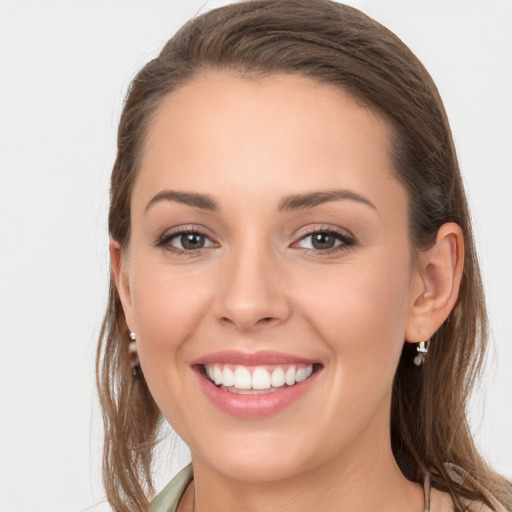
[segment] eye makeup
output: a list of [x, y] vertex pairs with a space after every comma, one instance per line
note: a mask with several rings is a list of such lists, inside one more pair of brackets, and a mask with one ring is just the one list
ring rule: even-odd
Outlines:
[[[290, 248], [321, 255], [330, 255], [344, 251], [355, 245], [356, 241], [354, 236], [339, 228], [324, 225], [322, 226], [312, 227], [302, 234], [298, 240], [289, 245]], [[205, 231], [196, 226], [185, 226], [174, 229], [170, 232], [166, 232], [155, 240], [154, 246], [178, 255], [186, 255], [191, 256], [197, 254], [202, 251], [220, 247], [220, 244], [212, 239]]]

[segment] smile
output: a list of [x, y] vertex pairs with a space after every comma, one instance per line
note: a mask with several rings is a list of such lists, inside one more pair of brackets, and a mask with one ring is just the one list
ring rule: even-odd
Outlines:
[[276, 352], [268, 352], [248, 353], [236, 351], [226, 351], [208, 355], [193, 361], [192, 365], [203, 393], [215, 407], [224, 413], [244, 419], [265, 417], [275, 414], [297, 402], [310, 390], [321, 373], [324, 365], [314, 361]]
[[298, 365], [258, 366], [254, 367], [242, 366], [236, 366], [224, 364], [208, 364], [204, 366], [204, 374], [207, 379], [224, 391], [242, 394], [259, 394], [275, 392], [285, 387], [290, 387], [304, 381], [310, 377], [313, 373], [314, 365]]

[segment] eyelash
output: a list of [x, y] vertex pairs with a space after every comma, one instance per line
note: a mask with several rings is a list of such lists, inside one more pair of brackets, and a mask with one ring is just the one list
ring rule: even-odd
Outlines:
[[310, 252], [321, 255], [329, 255], [344, 251], [357, 244], [354, 237], [344, 232], [328, 227], [321, 227], [312, 229], [300, 237], [298, 241], [293, 243], [292, 247], [297, 245], [300, 242], [305, 240], [309, 237], [320, 234], [334, 237], [338, 244], [333, 247], [324, 250], [311, 248], [302, 248], [302, 250], [309, 253]]
[[[173, 232], [164, 234], [158, 238], [154, 245], [157, 247], [163, 248], [174, 254], [192, 256], [207, 248], [219, 245], [211, 240], [209, 236], [200, 229], [191, 227], [186, 228], [180, 228]], [[295, 242], [290, 246], [295, 248], [297, 244], [314, 235], [322, 234], [334, 237], [339, 243], [333, 247], [324, 250], [311, 248], [304, 248], [296, 247], [306, 252], [310, 253], [312, 252], [319, 255], [328, 255], [344, 251], [357, 244], [354, 237], [344, 232], [338, 231], [332, 228], [315, 228], [304, 234]], [[210, 247], [203, 247], [196, 249], [182, 249], [170, 246], [170, 242], [175, 239], [186, 234], [191, 234], [200, 235], [211, 242]]]
[[210, 237], [200, 229], [192, 227], [188, 227], [186, 228], [180, 228], [170, 233], [166, 233], [159, 237], [154, 245], [157, 247], [163, 248], [175, 254], [182, 255], [192, 256], [196, 254], [206, 247], [195, 249], [182, 249], [170, 246], [170, 242], [175, 239], [184, 235], [191, 234], [199, 235], [210, 241], [213, 245], [217, 245], [211, 241]]

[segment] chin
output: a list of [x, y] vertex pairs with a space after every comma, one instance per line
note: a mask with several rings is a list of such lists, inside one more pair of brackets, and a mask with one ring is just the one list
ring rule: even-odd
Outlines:
[[[264, 433], [243, 434], [239, 436], [230, 434], [225, 442], [219, 442], [216, 446], [222, 446], [222, 450], [205, 450], [201, 457], [210, 466], [220, 473], [235, 480], [256, 483], [279, 481], [309, 470], [315, 465], [313, 459], [318, 456], [313, 451], [312, 444], [301, 440], [297, 434], [278, 435], [270, 432]], [[307, 452], [303, 449], [307, 446]]]
[[301, 466], [300, 461], [289, 461], [280, 459], [274, 455], [273, 457], [262, 457], [248, 461], [249, 460], [242, 460], [238, 457], [225, 459], [220, 462], [216, 461], [217, 471], [234, 480], [242, 481], [253, 484], [274, 482], [286, 479], [292, 477], [301, 472]]

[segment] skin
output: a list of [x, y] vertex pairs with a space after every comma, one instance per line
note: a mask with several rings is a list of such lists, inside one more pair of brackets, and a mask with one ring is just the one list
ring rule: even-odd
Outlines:
[[[366, 511], [370, 510], [423, 511], [423, 489], [402, 477], [391, 452], [389, 423], [392, 382], [404, 341], [415, 342], [430, 338], [455, 304], [463, 260], [462, 236], [457, 225], [445, 224], [439, 231], [436, 246], [416, 256], [407, 233], [408, 194], [394, 175], [389, 150], [389, 128], [384, 120], [339, 90], [298, 76], [278, 75], [253, 80], [224, 72], [209, 73], [169, 94], [158, 110], [147, 135], [140, 172], [133, 188], [130, 244], [123, 252], [114, 240], [111, 244], [112, 265], [129, 327], [136, 332], [139, 357], [149, 388], [165, 418], [190, 447], [195, 477], [180, 504], [180, 510], [213, 511]], [[231, 416], [216, 409], [201, 391], [190, 362], [206, 354], [228, 349], [248, 352], [275, 350], [318, 361], [323, 367], [314, 384], [297, 402], [268, 417], [249, 419]], [[307, 209], [280, 212], [277, 208], [285, 195], [345, 189], [365, 198], [372, 206], [350, 198], [328, 201]], [[163, 190], [209, 194], [220, 207], [214, 212], [168, 200], [149, 202]], [[173, 234], [178, 226], [207, 234], [206, 246], [193, 253], [178, 253], [179, 236], [157, 247], [163, 235]], [[351, 238], [352, 245], [337, 239], [335, 252], [312, 249], [310, 233], [327, 229]]]

